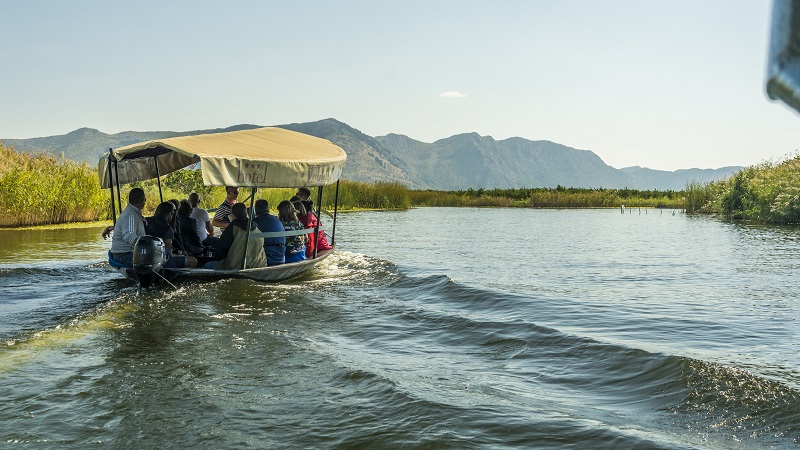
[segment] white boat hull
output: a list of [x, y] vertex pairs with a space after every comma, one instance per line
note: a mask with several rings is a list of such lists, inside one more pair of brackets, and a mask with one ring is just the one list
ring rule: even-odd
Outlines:
[[[316, 258], [274, 266], [237, 270], [222, 270], [198, 268], [163, 269], [163, 276], [169, 280], [177, 278], [197, 278], [214, 279], [241, 278], [264, 282], [274, 282], [286, 280], [300, 275], [311, 269], [317, 264], [332, 254], [334, 249], [319, 251]], [[131, 279], [138, 281], [132, 269], [122, 268], [117, 268], [122, 274]]]

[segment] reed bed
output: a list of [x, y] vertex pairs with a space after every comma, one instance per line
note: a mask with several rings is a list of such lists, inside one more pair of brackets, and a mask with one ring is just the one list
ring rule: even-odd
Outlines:
[[685, 199], [682, 192], [672, 191], [648, 191], [628, 189], [591, 189], [558, 187], [552, 188], [490, 189], [469, 189], [465, 191], [411, 191], [411, 198], [414, 206], [446, 206], [503, 207], [554, 208], [600, 208], [619, 207], [624, 204], [628, 207], [683, 208]]
[[86, 164], [80, 164], [61, 156], [57, 157], [43, 152], [19, 152], [0, 143], [0, 226], [23, 226], [75, 222], [81, 222], [98, 220], [106, 217], [108, 204], [108, 193], [100, 189], [96, 172]]
[[[0, 143], [0, 226], [25, 226], [106, 220], [112, 217], [108, 190], [100, 189], [96, 171], [87, 165], [44, 153], [18, 152]], [[399, 183], [385, 182], [372, 184], [342, 179], [339, 188], [339, 210], [380, 209], [406, 209], [418, 206], [565, 208], [618, 207], [623, 204], [629, 207], [655, 207], [684, 208], [684, 193], [671, 191], [644, 191], [625, 189], [588, 189], [566, 188], [474, 189], [457, 191], [411, 190]], [[225, 187], [203, 186], [201, 171], [190, 168], [171, 173], [161, 178], [161, 190], [164, 200], [186, 199], [191, 191], [200, 194], [201, 206], [207, 209], [217, 208], [226, 197]], [[131, 187], [143, 188], [148, 199], [143, 212], [151, 216], [160, 201], [158, 180], [149, 180], [123, 187], [120, 194], [123, 206], [127, 203], [127, 194]], [[274, 213], [279, 202], [291, 198], [297, 191], [292, 188], [260, 189], [255, 198], [267, 199]], [[781, 197], [782, 202], [772, 210], [798, 215], [797, 189], [794, 197]], [[334, 187], [330, 186], [324, 189], [323, 208], [332, 209], [334, 201]], [[708, 191], [712, 188], [693, 186], [692, 196]], [[242, 189], [239, 198], [241, 202], [249, 195], [249, 189]], [[707, 197], [697, 197], [696, 203], [708, 204]], [[316, 190], [312, 188], [312, 200], [316, 200]]]
[[687, 186], [687, 196], [690, 200], [691, 209], [687, 208], [687, 212], [709, 213], [719, 214], [731, 219], [774, 224], [800, 224], [800, 156], [794, 154], [779, 162], [766, 162], [745, 168], [727, 179], [709, 183], [695, 183]]

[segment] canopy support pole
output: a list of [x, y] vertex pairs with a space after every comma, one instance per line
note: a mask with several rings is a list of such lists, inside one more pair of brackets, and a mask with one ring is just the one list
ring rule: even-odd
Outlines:
[[116, 209], [114, 201], [114, 188], [112, 168], [112, 159], [114, 158], [113, 153], [111, 148], [109, 148], [109, 153], [108, 166], [110, 197], [112, 217], [112, 222], [115, 226], [116, 220]]
[[[319, 232], [321, 216], [321, 209], [322, 195], [324, 186], [318, 186], [317, 207], [316, 215], [317, 219], [317, 223], [314, 229], [314, 241], [315, 243], [313, 255], [313, 259], [316, 259], [319, 247]], [[312, 209], [311, 214], [315, 213]]]
[[[120, 213], [122, 212], [121, 189], [118, 172], [118, 162], [115, 156], [113, 156], [113, 151], [112, 154], [114, 165], [114, 173], [116, 181], [117, 193], [117, 206]], [[111, 182], [111, 178], [109, 181]], [[112, 199], [113, 202], [113, 196]]]
[[340, 180], [337, 180], [336, 183], [335, 195], [334, 204], [334, 208], [333, 221], [331, 239], [331, 246], [335, 246], [335, 239], [336, 223], [338, 207], [338, 200], [339, 194]]
[[247, 252], [249, 245], [249, 241], [251, 232], [252, 224], [254, 213], [254, 204], [257, 187], [253, 187], [249, 199], [250, 199], [250, 203], [247, 226], [247, 230], [245, 246], [244, 251], [244, 256], [242, 264], [242, 270], [246, 269], [247, 256]]
[[163, 198], [162, 187], [160, 178], [159, 167], [157, 157], [154, 156], [153, 158], [155, 165], [156, 177], [158, 184], [159, 191], [160, 203], [164, 202]]

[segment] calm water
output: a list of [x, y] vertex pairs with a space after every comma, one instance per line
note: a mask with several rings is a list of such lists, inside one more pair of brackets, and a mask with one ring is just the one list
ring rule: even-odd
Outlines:
[[178, 287], [141, 292], [101, 261], [110, 244], [98, 237], [100, 229], [49, 231], [0, 231], [0, 343], [0, 446], [27, 448], [44, 443], [62, 448], [554, 448], [793, 448], [800, 444], [800, 229], [749, 226], [663, 211], [472, 209], [427, 208], [401, 212], [371, 212], [343, 214], [336, 230], [340, 252], [304, 278], [276, 285], [239, 280], [178, 283]]

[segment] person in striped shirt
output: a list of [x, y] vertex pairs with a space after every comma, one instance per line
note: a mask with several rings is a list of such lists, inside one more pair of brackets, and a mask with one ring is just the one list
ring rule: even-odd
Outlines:
[[226, 186], [227, 197], [226, 198], [216, 211], [212, 222], [212, 226], [223, 229], [224, 230], [234, 220], [232, 217], [232, 208], [234, 204], [236, 204], [239, 192], [239, 188], [235, 186]]

